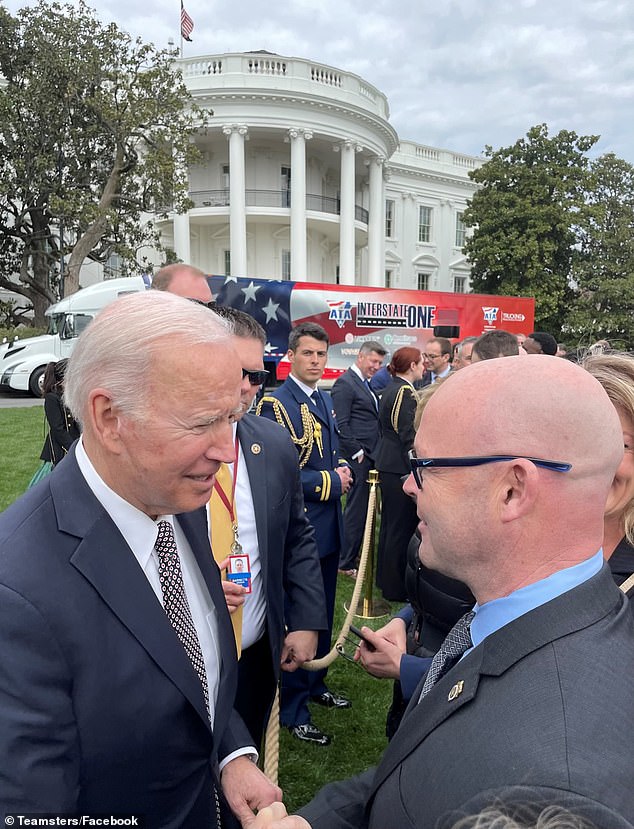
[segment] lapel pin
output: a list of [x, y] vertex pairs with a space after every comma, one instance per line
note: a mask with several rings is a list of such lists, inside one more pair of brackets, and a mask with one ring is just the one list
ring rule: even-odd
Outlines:
[[458, 697], [463, 691], [464, 686], [464, 682], [465, 681], [461, 680], [453, 686], [450, 691], [448, 695], [448, 701], [452, 701]]
[[252, 453], [252, 454], [257, 455], [262, 451], [261, 445], [257, 443], [253, 443], [250, 448]]

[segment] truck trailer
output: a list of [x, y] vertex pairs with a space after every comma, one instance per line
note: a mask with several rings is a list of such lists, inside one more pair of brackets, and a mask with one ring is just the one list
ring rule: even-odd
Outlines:
[[[424, 350], [425, 343], [433, 336], [445, 336], [454, 341], [495, 329], [527, 334], [534, 329], [534, 299], [528, 298], [424, 291], [209, 275], [208, 280], [215, 301], [247, 312], [262, 324], [266, 332], [265, 363], [274, 385], [288, 375], [290, 365], [286, 357], [288, 337], [292, 327], [307, 320], [319, 323], [329, 333], [330, 345], [324, 381], [333, 381], [354, 362], [361, 344], [369, 339], [380, 342], [389, 354], [408, 344]], [[51, 306], [46, 312], [49, 323], [49, 334], [11, 342], [0, 347], [0, 388], [40, 394], [42, 377], [47, 363], [69, 356], [80, 333], [105, 306], [120, 296], [149, 289], [152, 282], [148, 275], [107, 280], [85, 288]]]

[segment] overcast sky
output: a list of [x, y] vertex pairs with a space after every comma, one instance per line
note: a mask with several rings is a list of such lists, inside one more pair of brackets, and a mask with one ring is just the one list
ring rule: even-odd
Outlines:
[[[362, 0], [292, 0], [288, 2], [185, 0], [185, 7], [195, 24], [191, 45], [185, 42], [185, 57], [263, 49], [289, 57], [308, 58], [359, 74], [388, 96], [392, 123], [401, 138], [475, 155], [481, 154], [488, 143], [495, 148], [512, 144], [532, 126], [546, 121], [552, 134], [562, 129], [601, 136], [597, 152], [612, 152], [634, 164], [634, 0]], [[107, 0], [94, 4], [103, 21], [114, 20], [121, 28], [163, 47], [171, 36], [179, 44], [180, 0]], [[7, 7], [13, 12], [26, 3], [8, 0]]]

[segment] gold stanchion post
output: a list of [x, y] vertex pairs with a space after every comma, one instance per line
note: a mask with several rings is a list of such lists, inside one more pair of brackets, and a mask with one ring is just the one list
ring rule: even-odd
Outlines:
[[354, 614], [360, 619], [373, 619], [390, 614], [390, 604], [382, 599], [373, 598], [375, 566], [375, 534], [377, 499], [377, 488], [379, 480], [379, 472], [373, 468], [369, 473], [367, 482], [370, 488], [363, 541], [362, 560], [365, 559], [363, 570], [364, 580], [363, 600], [361, 611]]

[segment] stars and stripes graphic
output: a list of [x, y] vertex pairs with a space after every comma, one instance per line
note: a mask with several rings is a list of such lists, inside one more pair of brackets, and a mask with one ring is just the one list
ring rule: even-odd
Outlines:
[[187, 42], [192, 42], [190, 36], [194, 28], [194, 23], [192, 19], [185, 9], [183, 4], [183, 0], [181, 0], [181, 35]]
[[208, 278], [214, 299], [220, 304], [233, 307], [247, 313], [255, 319], [266, 329], [267, 341], [265, 348], [265, 357], [283, 357], [287, 350], [288, 338], [292, 324], [290, 306], [291, 292], [296, 283], [291, 281], [285, 281], [262, 279], [238, 279], [234, 277], [212, 276]]

